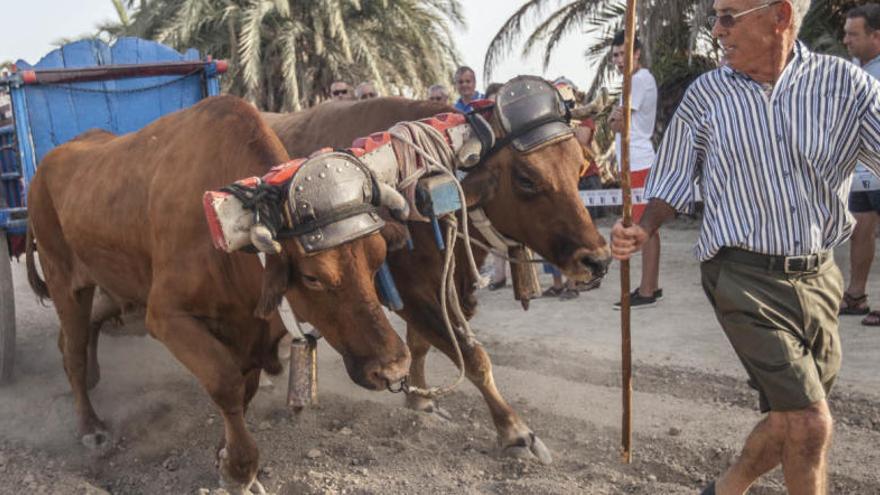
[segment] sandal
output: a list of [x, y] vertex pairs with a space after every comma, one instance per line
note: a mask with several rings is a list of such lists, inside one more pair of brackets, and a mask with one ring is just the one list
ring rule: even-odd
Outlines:
[[599, 277], [596, 277], [586, 282], [577, 282], [575, 285], [575, 289], [580, 292], [588, 291], [599, 288], [603, 279]]
[[870, 311], [867, 315], [860, 323], [864, 326], [880, 326], [880, 311]]
[[866, 315], [870, 313], [870, 308], [867, 304], [867, 295], [863, 294], [857, 297], [845, 292], [844, 292], [842, 300], [839, 307], [839, 315]]
[[555, 287], [551, 286], [551, 287], [542, 292], [542, 297], [555, 297], [559, 296], [563, 293], [564, 289], [563, 287]]
[[561, 301], [562, 300], [570, 300], [579, 297], [579, 293], [578, 290], [571, 288], [567, 288], [563, 289], [559, 297]]

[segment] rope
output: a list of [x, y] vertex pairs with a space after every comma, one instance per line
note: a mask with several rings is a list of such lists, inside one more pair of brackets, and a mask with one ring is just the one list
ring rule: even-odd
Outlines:
[[[449, 385], [442, 387], [432, 387], [424, 389], [407, 385], [406, 392], [410, 394], [414, 394], [425, 398], [432, 399], [448, 394], [462, 382], [465, 376], [465, 367], [463, 355], [457, 337], [461, 336], [465, 343], [470, 347], [477, 343], [475, 336], [461, 308], [454, 278], [455, 269], [454, 250], [457, 238], [457, 220], [454, 214], [449, 214], [443, 218], [448, 225], [446, 235], [447, 247], [444, 262], [444, 268], [441, 283], [441, 309], [450, 340], [454, 348], [459, 374], [455, 381]], [[449, 314], [450, 303], [458, 325], [453, 324]], [[456, 328], [460, 329], [456, 333]]]
[[[397, 186], [411, 201], [414, 197], [415, 187], [419, 178], [430, 172], [442, 173], [452, 178], [458, 192], [462, 206], [462, 222], [460, 226], [454, 213], [446, 214], [443, 219], [447, 224], [445, 257], [440, 291], [441, 307], [445, 326], [454, 349], [459, 372], [457, 379], [451, 384], [444, 387], [432, 387], [424, 389], [407, 385], [406, 392], [431, 399], [447, 394], [461, 383], [465, 375], [465, 363], [458, 340], [459, 335], [467, 346], [476, 345], [476, 340], [462, 309], [455, 282], [455, 249], [457, 238], [462, 237], [465, 241], [464, 245], [469, 266], [476, 280], [481, 278], [473, 255], [468, 227], [467, 206], [465, 194], [455, 173], [458, 164], [457, 159], [442, 133], [429, 125], [419, 122], [403, 122], [397, 124], [388, 131], [395, 140], [395, 151], [400, 159], [401, 167], [401, 180]], [[450, 316], [450, 307], [455, 318], [458, 322], [453, 322]]]
[[[148, 86], [128, 89], [90, 88], [69, 84], [57, 83], [42, 84], [39, 86], [55, 89], [62, 89], [74, 92], [87, 93], [116, 94], [127, 94], [151, 91], [157, 89], [175, 84], [200, 73], [203, 69], [200, 68], [193, 71], [170, 80]], [[115, 81], [92, 81], [90, 82], [83, 82], [78, 84], [113, 82]], [[169, 77], [167, 76], [140, 76], [143, 77]]]
[[284, 226], [284, 219], [281, 210], [281, 206], [286, 198], [285, 191], [282, 187], [274, 186], [261, 182], [253, 188], [234, 183], [221, 189], [221, 191], [229, 193], [236, 197], [242, 204], [243, 208], [255, 212], [255, 223], [261, 223], [269, 229], [274, 238]]
[[[527, 261], [524, 261], [520, 259], [511, 257], [507, 254], [475, 238], [471, 238], [470, 242], [480, 248], [489, 253], [499, 257], [511, 263], [524, 264], [542, 264], [546, 262], [541, 259], [531, 259]], [[464, 239], [463, 235], [459, 234], [458, 237]]]
[[462, 207], [462, 220], [461, 231], [466, 242], [465, 246], [468, 262], [475, 279], [479, 280], [480, 274], [474, 258], [471, 246], [468, 225], [468, 217], [466, 196], [455, 173], [457, 166], [457, 159], [442, 133], [429, 125], [419, 122], [400, 122], [389, 130], [390, 135], [399, 142], [406, 145], [410, 152], [406, 152], [403, 161], [404, 165], [415, 162], [415, 154], [419, 155], [429, 166], [420, 168], [404, 176], [398, 185], [398, 189], [404, 189], [413, 188], [418, 179], [428, 171], [442, 173], [452, 178], [458, 191]]

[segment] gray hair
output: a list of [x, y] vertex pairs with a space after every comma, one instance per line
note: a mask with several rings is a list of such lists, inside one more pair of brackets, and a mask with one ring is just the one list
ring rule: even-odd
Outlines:
[[432, 93], [436, 91], [441, 92], [448, 97], [449, 93], [447, 87], [441, 84], [434, 84], [428, 88], [428, 94]]

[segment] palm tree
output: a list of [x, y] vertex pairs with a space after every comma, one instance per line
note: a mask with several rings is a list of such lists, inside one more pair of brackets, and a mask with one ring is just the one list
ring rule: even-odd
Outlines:
[[263, 109], [278, 111], [299, 109], [327, 98], [330, 82], [339, 79], [353, 81], [371, 80], [386, 94], [421, 94], [430, 84], [449, 80], [458, 58], [450, 29], [451, 25], [464, 26], [459, 0], [299, 0], [137, 0], [124, 0], [132, 12], [130, 25], [114, 24], [103, 29], [113, 36], [133, 35], [157, 40], [179, 49], [195, 47], [216, 57], [230, 59], [230, 71], [225, 81], [227, 91], [246, 97]]
[[[551, 6], [559, 6], [559, 0], [528, 0], [508, 19], [493, 39], [485, 56], [485, 78], [489, 81], [493, 69], [521, 41], [527, 25], [536, 25], [521, 45], [524, 57], [542, 45], [545, 69], [554, 50], [565, 36], [577, 32], [587, 37], [589, 44], [584, 54], [587, 63], [597, 68], [588, 94], [592, 95], [598, 87], [606, 86], [615, 79], [610, 62], [610, 42], [613, 34], [622, 28], [626, 0], [566, 0], [562, 6], [551, 10]], [[638, 3], [638, 30], [642, 46], [642, 56], [657, 80], [660, 97], [658, 116], [658, 131], [662, 130], [690, 82], [700, 74], [716, 66], [719, 56], [706, 21], [713, 0], [643, 0]], [[842, 55], [846, 52], [840, 43], [845, 12], [862, 0], [814, 0], [802, 27], [801, 38], [815, 50]]]

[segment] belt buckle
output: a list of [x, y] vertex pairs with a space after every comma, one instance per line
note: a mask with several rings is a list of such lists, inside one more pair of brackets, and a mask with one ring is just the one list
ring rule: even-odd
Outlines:
[[797, 256], [792, 256], [784, 258], [784, 273], [799, 273], [812, 272], [818, 270], [819, 264], [819, 254], [809, 254], [811, 255]]

